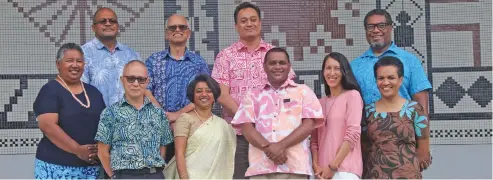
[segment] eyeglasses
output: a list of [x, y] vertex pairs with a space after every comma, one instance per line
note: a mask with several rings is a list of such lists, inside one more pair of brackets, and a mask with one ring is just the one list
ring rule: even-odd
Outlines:
[[125, 77], [127, 82], [129, 83], [133, 83], [137, 80], [139, 84], [143, 84], [146, 83], [146, 82], [148, 78], [147, 77], [143, 77], [127, 76], [122, 76]]
[[365, 28], [367, 30], [365, 31], [371, 32], [375, 30], [375, 26], [376, 27], [381, 31], [385, 30], [388, 25], [392, 25], [389, 23], [380, 23], [376, 24], [367, 24]]
[[186, 25], [170, 25], [172, 26], [168, 26], [166, 29], [169, 31], [172, 31], [173, 32], [177, 30], [178, 27], [181, 31], [189, 30], [188, 29], [190, 28]]
[[118, 23], [117, 19], [109, 18], [105, 19], [101, 19], [93, 23], [96, 24], [105, 25], [108, 21], [111, 25], [115, 24], [119, 24]]

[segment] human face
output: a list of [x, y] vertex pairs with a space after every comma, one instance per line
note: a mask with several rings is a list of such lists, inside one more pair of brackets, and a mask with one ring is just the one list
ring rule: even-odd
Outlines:
[[386, 19], [385, 16], [381, 15], [373, 15], [368, 17], [367, 22], [365, 29], [366, 34], [366, 38], [372, 49], [380, 49], [385, 48], [391, 44], [392, 38], [391, 40], [392, 32], [393, 28], [391, 24], [388, 24]]
[[[125, 91], [125, 95], [129, 97], [130, 98], [143, 98], [144, 94], [144, 93], [149, 82], [149, 80], [147, 76], [147, 69], [144, 65], [137, 63], [133, 63], [129, 65], [128, 65], [126, 69], [124, 70], [123, 75], [121, 78], [121, 81]], [[135, 80], [134, 83], [130, 81]]]
[[214, 98], [213, 94], [211, 90], [208, 86], [207, 83], [202, 81], [197, 83], [194, 90], [194, 105], [199, 108], [202, 109], [211, 109], [214, 102]]
[[185, 44], [189, 37], [191, 32], [190, 28], [185, 17], [178, 15], [174, 15], [168, 18], [168, 20], [165, 36], [168, 41], [172, 44]]
[[291, 67], [291, 65], [288, 59], [288, 58], [284, 52], [272, 52], [265, 58], [264, 67], [264, 71], [266, 72], [269, 83], [274, 86], [280, 86], [287, 80]]
[[79, 82], [84, 70], [84, 59], [82, 55], [79, 51], [73, 49], [69, 49], [64, 52], [63, 57], [61, 60], [57, 61], [56, 65], [59, 72], [60, 77], [67, 83], [70, 84], [78, 83]]
[[377, 69], [377, 85], [380, 92], [383, 98], [392, 98], [398, 95], [400, 86], [401, 86], [403, 79], [403, 78], [398, 76], [398, 68], [394, 66], [382, 66]]
[[257, 13], [253, 8], [247, 8], [240, 10], [237, 15], [237, 21], [235, 25], [235, 27], [240, 37], [240, 39], [247, 39], [258, 38], [260, 37], [261, 25], [261, 21], [258, 14]]
[[331, 89], [336, 88], [340, 88], [341, 86], [341, 81], [343, 77], [342, 73], [340, 69], [340, 63], [334, 59], [329, 57], [326, 61], [325, 64], [323, 72], [324, 78], [327, 84]]
[[95, 33], [96, 37], [100, 39], [116, 39], [116, 37], [118, 33], [119, 28], [118, 21], [116, 15], [112, 10], [108, 9], [102, 9], [96, 15], [93, 23], [92, 28]]

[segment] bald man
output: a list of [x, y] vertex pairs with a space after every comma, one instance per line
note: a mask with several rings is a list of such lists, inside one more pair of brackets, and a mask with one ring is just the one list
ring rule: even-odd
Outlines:
[[113, 178], [120, 179], [164, 179], [163, 170], [165, 163], [164, 159], [166, 152], [166, 145], [172, 143], [173, 138], [169, 127], [169, 123], [162, 108], [153, 104], [149, 98], [145, 96], [146, 88], [149, 82], [148, 73], [144, 63], [138, 60], [133, 60], [124, 66], [123, 73], [120, 79], [125, 91], [124, 97], [119, 101], [103, 110], [95, 139], [98, 143], [98, 155], [106, 173]]
[[[163, 51], [154, 53], [147, 59], [145, 63], [148, 69], [148, 75], [151, 79], [148, 88], [157, 101], [162, 107], [166, 113], [168, 119], [172, 124], [183, 113], [193, 110], [194, 106], [190, 102], [186, 96], [186, 90], [189, 83], [199, 74], [209, 74], [209, 70], [207, 64], [201, 56], [187, 49], [186, 44], [191, 33], [191, 29], [185, 17], [181, 15], [175, 14], [168, 18], [166, 23], [165, 38], [169, 43], [169, 47]], [[167, 147], [167, 152], [166, 163], [174, 156], [174, 143]]]
[[116, 40], [119, 30], [119, 25], [117, 17], [114, 11], [108, 8], [99, 8], [94, 15], [92, 29], [95, 34], [95, 38], [89, 41], [82, 46], [84, 53], [84, 58], [86, 63], [82, 79], [86, 83], [93, 85], [102, 93], [105, 104], [108, 106], [119, 101], [123, 96], [123, 89], [119, 79], [122, 74], [124, 65], [130, 61], [136, 59], [140, 60], [140, 57], [137, 52]]

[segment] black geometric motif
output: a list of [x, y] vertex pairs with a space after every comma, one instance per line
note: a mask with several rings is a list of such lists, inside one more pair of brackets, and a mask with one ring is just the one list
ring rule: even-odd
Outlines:
[[473, 84], [468, 90], [468, 94], [472, 97], [472, 99], [482, 107], [486, 107], [492, 100], [492, 83], [489, 82], [484, 76], [480, 76]]
[[453, 108], [462, 98], [466, 93], [465, 89], [460, 86], [455, 80], [450, 77], [447, 77], [447, 78], [437, 89], [435, 93], [439, 99], [441, 99], [449, 108]]

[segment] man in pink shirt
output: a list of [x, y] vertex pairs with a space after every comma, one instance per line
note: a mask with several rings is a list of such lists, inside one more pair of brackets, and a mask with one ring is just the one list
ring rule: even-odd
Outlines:
[[291, 67], [288, 54], [284, 49], [278, 48], [273, 48], [266, 53], [265, 61], [262, 66], [267, 76], [267, 81], [258, 88], [253, 89], [247, 93], [231, 123], [240, 126], [245, 137], [249, 143], [249, 148], [248, 157], [250, 166], [248, 168], [245, 175], [251, 179], [306, 179], [309, 175], [313, 175], [310, 159], [308, 142], [307, 138], [314, 128], [321, 126], [324, 122], [322, 110], [321, 106], [314, 92], [306, 85], [296, 83], [288, 77]]
[[[260, 9], [255, 5], [248, 2], [244, 2], [237, 6], [234, 12], [235, 27], [239, 35], [239, 40], [223, 50], [217, 55], [211, 76], [220, 84], [222, 93], [218, 100], [223, 108], [223, 118], [230, 122], [236, 112], [246, 93], [253, 88], [262, 86], [267, 77], [262, 68], [262, 66], [266, 52], [274, 47], [261, 39], [261, 22]], [[235, 158], [235, 167], [233, 179], [244, 179], [245, 172], [249, 165], [247, 157], [248, 155], [248, 143], [241, 133], [240, 129], [236, 126], [237, 140], [237, 144]], [[294, 71], [291, 70], [290, 77], [294, 79]]]

